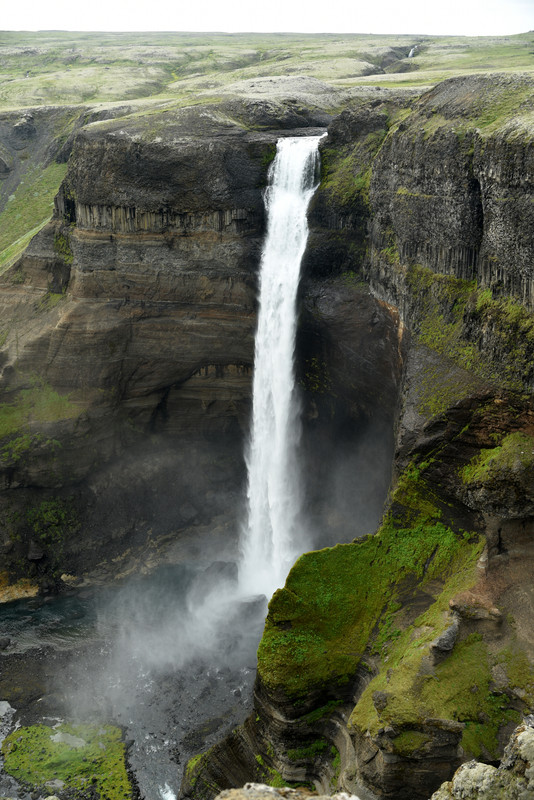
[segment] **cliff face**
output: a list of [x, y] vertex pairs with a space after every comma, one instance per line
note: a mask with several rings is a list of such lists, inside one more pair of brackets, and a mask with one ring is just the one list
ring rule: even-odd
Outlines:
[[[248, 413], [255, 313], [255, 274], [264, 221], [261, 190], [274, 149], [273, 135], [249, 134], [242, 128], [202, 110], [180, 114], [165, 123], [165, 139], [133, 122], [115, 121], [89, 126], [77, 138], [66, 179], [56, 200], [56, 214], [3, 279], [0, 296], [4, 336], [2, 355], [3, 417], [3, 550], [8, 568], [22, 563], [48, 579], [69, 560], [75, 573], [92, 566], [103, 556], [118, 555], [133, 545], [145, 545], [150, 536], [169, 532], [208, 520], [235, 504], [242, 476], [242, 433]], [[53, 539], [61, 539], [62, 552], [52, 554]]]
[[397, 431], [396, 477], [387, 515], [375, 537], [301, 557], [283, 588], [273, 596], [259, 653], [254, 716], [224, 744], [203, 756], [186, 775], [184, 795], [208, 798], [225, 772], [225, 758], [251, 780], [311, 780], [323, 790], [332, 787], [389, 798], [427, 798], [463, 761], [476, 757], [495, 762], [520, 716], [532, 710], [534, 677], [531, 633], [532, 591], [527, 574], [533, 564], [531, 488], [534, 451], [532, 396], [533, 319], [531, 315], [533, 156], [529, 119], [533, 84], [528, 78], [495, 76], [447, 81], [404, 110], [380, 104], [339, 115], [323, 144], [323, 179], [311, 213], [313, 242], [321, 256], [307, 255], [308, 274], [315, 277], [337, 274], [368, 280], [376, 297], [397, 310], [404, 327], [404, 385]]

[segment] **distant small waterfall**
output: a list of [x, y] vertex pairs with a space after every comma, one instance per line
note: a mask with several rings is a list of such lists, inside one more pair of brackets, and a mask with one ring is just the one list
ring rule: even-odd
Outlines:
[[269, 173], [270, 184], [266, 191], [267, 233], [261, 260], [258, 327], [256, 332], [253, 389], [253, 419], [247, 456], [248, 480], [248, 518], [242, 534], [239, 581], [242, 591], [270, 596], [275, 589], [282, 585], [289, 569], [299, 553], [302, 540], [299, 524], [301, 512], [301, 495], [297, 453], [300, 436], [299, 407], [295, 386], [294, 355], [296, 324], [296, 301], [301, 262], [308, 236], [307, 209], [316, 187], [319, 160], [318, 151], [319, 136], [279, 139], [275, 158]]

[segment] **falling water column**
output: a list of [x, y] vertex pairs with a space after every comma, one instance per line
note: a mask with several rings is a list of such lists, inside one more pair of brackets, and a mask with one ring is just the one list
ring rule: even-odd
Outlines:
[[242, 534], [239, 578], [242, 591], [269, 595], [282, 585], [289, 569], [302, 548], [300, 527], [301, 499], [297, 452], [300, 437], [299, 406], [295, 388], [294, 357], [296, 322], [296, 301], [301, 262], [308, 235], [306, 215], [309, 202], [316, 188], [319, 136], [279, 139], [275, 158], [269, 174], [270, 184], [266, 191], [267, 233], [261, 258], [258, 327], [256, 333], [253, 390], [253, 415], [250, 441], [246, 458], [248, 471], [248, 518]]

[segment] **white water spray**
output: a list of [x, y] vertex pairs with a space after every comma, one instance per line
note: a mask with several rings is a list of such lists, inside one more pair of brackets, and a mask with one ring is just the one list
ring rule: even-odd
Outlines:
[[242, 538], [242, 556], [239, 571], [240, 588], [245, 593], [261, 593], [269, 597], [276, 588], [282, 585], [289, 569], [301, 550], [302, 541], [300, 528], [301, 498], [297, 453], [300, 436], [299, 406], [296, 394], [294, 367], [294, 352], [296, 325], [296, 301], [301, 262], [308, 235], [306, 215], [308, 206], [316, 187], [319, 136], [279, 139], [275, 160], [269, 173], [270, 185], [266, 191], [267, 233], [261, 260], [258, 327], [256, 333], [253, 390], [253, 415], [251, 437], [247, 458], [248, 476], [248, 519]]

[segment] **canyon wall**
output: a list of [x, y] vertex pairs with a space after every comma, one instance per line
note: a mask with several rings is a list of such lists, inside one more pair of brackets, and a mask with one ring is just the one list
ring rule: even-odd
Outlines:
[[3, 320], [2, 379], [3, 393], [2, 506], [4, 563], [16, 573], [30, 572], [46, 584], [66, 570], [81, 574], [136, 547], [154, 549], [150, 541], [193, 525], [201, 532], [202, 525], [236, 504], [242, 476], [243, 429], [247, 425], [255, 313], [255, 275], [264, 222], [261, 190], [274, 149], [273, 136], [248, 134], [244, 129], [201, 112], [178, 114], [168, 121], [166, 138], [140, 134], [139, 125], [117, 121], [87, 126], [78, 136], [52, 219], [2, 279], [1, 299]]

